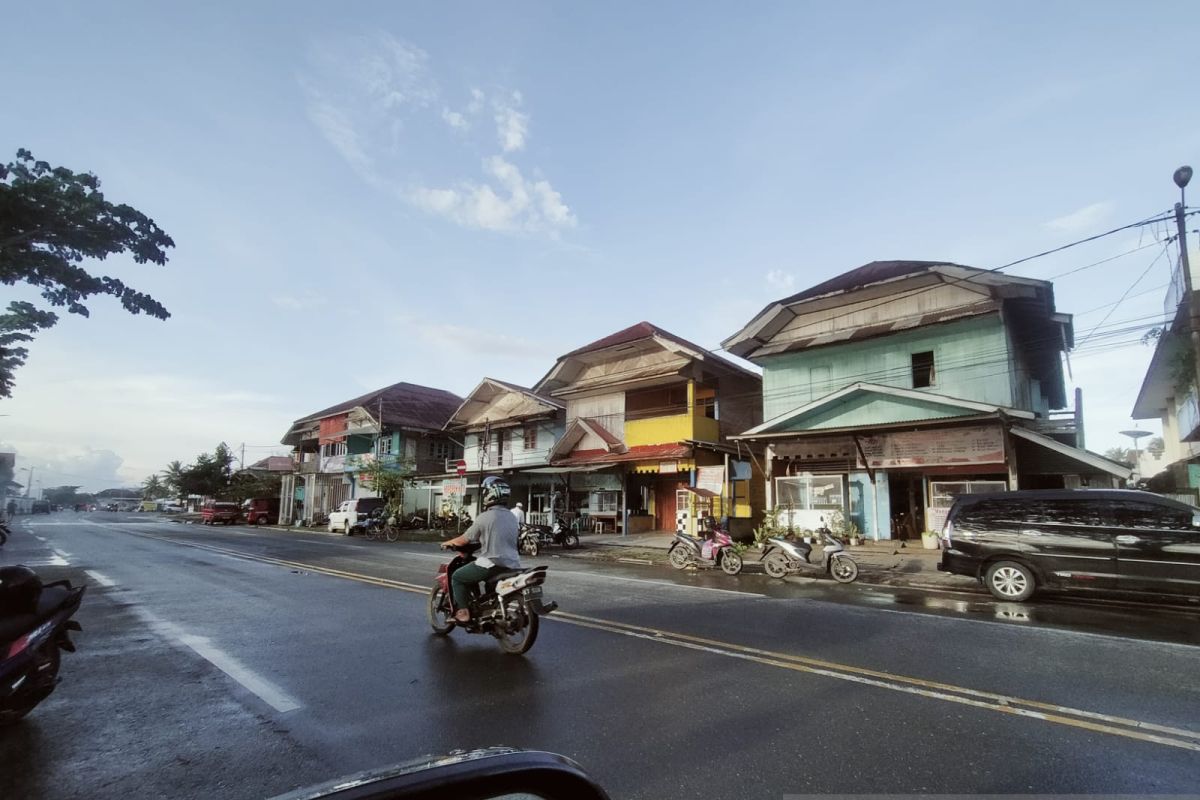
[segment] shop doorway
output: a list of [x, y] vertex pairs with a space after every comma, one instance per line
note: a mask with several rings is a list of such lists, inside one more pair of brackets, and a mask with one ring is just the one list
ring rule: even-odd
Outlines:
[[888, 474], [892, 538], [904, 541], [920, 538], [925, 526], [925, 492], [923, 475], [919, 473], [901, 473]]

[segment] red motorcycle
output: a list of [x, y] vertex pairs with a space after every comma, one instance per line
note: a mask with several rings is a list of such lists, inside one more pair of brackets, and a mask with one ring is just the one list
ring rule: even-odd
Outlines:
[[675, 539], [668, 552], [668, 560], [672, 567], [682, 570], [690, 566], [708, 569], [719, 567], [725, 574], [738, 575], [743, 568], [743, 559], [734, 546], [732, 538], [711, 519], [707, 518], [704, 523], [706, 530], [704, 538], [697, 538], [682, 532], [676, 532]]
[[457, 626], [472, 634], [489, 634], [497, 638], [501, 649], [510, 654], [524, 654], [534, 645], [539, 629], [539, 617], [553, 612], [558, 607], [556, 602], [543, 603], [542, 589], [546, 576], [547, 566], [541, 566], [520, 570], [506, 570], [486, 580], [484, 594], [474, 594], [469, 607], [470, 620], [464, 624], [453, 619], [456, 611], [450, 586], [450, 578], [458, 568], [475, 560], [473, 554], [480, 546], [474, 543], [452, 548], [458, 553], [447, 563], [439, 565], [437, 577], [429, 597], [429, 620], [435, 635], [446, 636]]

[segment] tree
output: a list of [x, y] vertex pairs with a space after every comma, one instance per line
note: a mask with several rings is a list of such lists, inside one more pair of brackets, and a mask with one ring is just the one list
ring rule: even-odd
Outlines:
[[395, 459], [389, 456], [378, 456], [360, 463], [359, 480], [373, 489], [378, 496], [386, 500], [389, 515], [398, 513], [402, 509], [404, 488], [412, 485], [415, 472], [415, 464], [410, 461]]
[[1128, 448], [1115, 447], [1107, 449], [1103, 454], [1104, 457], [1110, 460], [1124, 465], [1130, 467], [1136, 466], [1135, 462], [1134, 451]]
[[174, 460], [168, 464], [164, 471], [163, 482], [170, 493], [177, 499], [181, 499], [185, 498], [187, 493], [185, 485], [187, 468], [185, 468], [179, 460]]
[[161, 478], [155, 473], [146, 478], [141, 487], [141, 495], [144, 500], [155, 500], [165, 498], [171, 494], [171, 490]]
[[42, 493], [42, 498], [52, 504], [58, 505], [69, 506], [81, 502], [85, 502], [84, 497], [78, 494], [77, 490], [81, 487], [65, 485], [44, 489]]
[[[65, 307], [69, 313], [88, 316], [87, 300], [97, 294], [118, 297], [123, 307], [133, 315], [144, 313], [165, 321], [171, 314], [154, 298], [129, 287], [116, 277], [93, 275], [78, 265], [86, 259], [101, 259], [128, 251], [137, 263], [166, 264], [166, 249], [174, 246], [174, 241], [145, 214], [125, 204], [115, 204], [105, 198], [96, 175], [75, 172], [34, 159], [29, 150], [18, 149], [15, 161], [0, 165], [0, 283], [10, 286], [21, 282], [40, 290], [41, 295], [52, 307]], [[32, 340], [33, 335], [58, 323], [58, 314], [24, 301], [13, 301], [0, 316], [0, 397], [11, 397], [14, 371], [25, 363], [29, 351], [22, 345]]]
[[1148, 442], [1145, 450], [1157, 459], [1161, 458], [1165, 450], [1165, 445], [1163, 437], [1153, 437]]
[[222, 498], [239, 502], [251, 498], [271, 498], [280, 496], [282, 482], [280, 476], [260, 476], [243, 471], [235, 473], [228, 488]]

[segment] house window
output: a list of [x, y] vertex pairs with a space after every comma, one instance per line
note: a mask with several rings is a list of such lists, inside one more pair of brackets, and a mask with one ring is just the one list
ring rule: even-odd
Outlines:
[[626, 419], [642, 419], [661, 416], [667, 416], [687, 413], [687, 385], [674, 386], [627, 392], [625, 398]]
[[935, 383], [934, 354], [931, 350], [926, 352], [912, 353], [911, 358], [912, 388], [918, 388], [932, 387]]
[[347, 445], [345, 441], [335, 442], [327, 443], [321, 446], [321, 453], [322, 457], [329, 457], [345, 455], [347, 451]]
[[697, 387], [695, 391], [695, 395], [696, 415], [712, 419], [718, 419], [718, 409], [716, 395], [716, 389]]
[[538, 430], [537, 426], [525, 426], [523, 433], [523, 446], [525, 451], [537, 450]]
[[592, 511], [593, 514], [616, 514], [619, 500], [619, 493], [614, 491], [601, 491], [594, 494], [595, 507]]
[[451, 456], [451, 448], [449, 442], [442, 440], [430, 440], [428, 450], [430, 459], [443, 461], [448, 460]]
[[377, 441], [377, 453], [380, 455], [387, 455], [392, 453], [393, 441], [393, 437], [389, 435], [385, 436], [381, 436]]

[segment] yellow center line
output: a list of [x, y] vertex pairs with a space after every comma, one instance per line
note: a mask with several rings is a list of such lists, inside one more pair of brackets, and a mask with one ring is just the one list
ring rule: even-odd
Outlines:
[[[1200, 752], [1200, 732], [995, 693], [794, 654], [767, 650], [646, 626], [580, 615], [559, 610], [547, 619], [586, 628], [743, 660], [783, 669], [826, 677], [1063, 725], [1085, 730]], [[426, 595], [431, 587], [343, 570], [129, 530], [122, 527], [122, 532], [170, 543], [214, 552], [238, 558], [317, 573], [382, 587]]]

